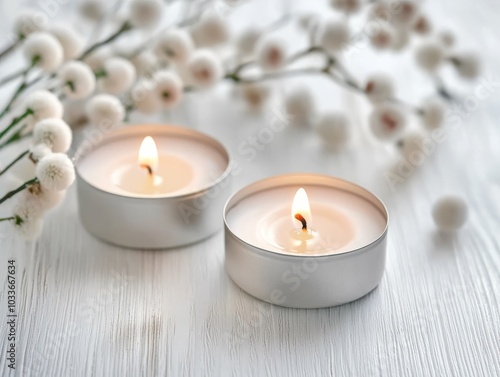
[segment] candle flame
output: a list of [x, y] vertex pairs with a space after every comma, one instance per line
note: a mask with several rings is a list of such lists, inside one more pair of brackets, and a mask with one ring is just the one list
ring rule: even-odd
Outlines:
[[152, 137], [148, 136], [144, 138], [139, 151], [138, 161], [140, 166], [147, 169], [151, 175], [158, 167], [158, 154], [157, 150], [156, 145]]
[[299, 188], [296, 193], [292, 205], [291, 214], [293, 223], [295, 228], [300, 229], [307, 230], [311, 223], [312, 219], [311, 211], [308, 198], [306, 191], [302, 188]]

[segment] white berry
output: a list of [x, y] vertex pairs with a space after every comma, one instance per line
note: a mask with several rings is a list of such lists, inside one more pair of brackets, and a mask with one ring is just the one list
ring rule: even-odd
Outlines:
[[191, 36], [185, 31], [181, 29], [171, 29], [163, 33], [158, 40], [154, 50], [158, 57], [167, 61], [171, 61], [180, 64], [185, 64], [190, 57], [194, 49], [194, 45]]
[[480, 63], [479, 59], [477, 55], [473, 53], [460, 53], [462, 54], [457, 54], [452, 57], [451, 60], [452, 63], [455, 67], [460, 76], [468, 79], [472, 79], [477, 77], [479, 73], [480, 69]]
[[408, 46], [410, 42], [411, 36], [409, 31], [404, 29], [398, 29], [394, 34], [394, 39], [392, 43], [392, 49], [396, 51], [400, 51], [407, 47]]
[[361, 0], [330, 0], [330, 5], [335, 9], [339, 11], [342, 11], [346, 13], [355, 13], [359, 11], [363, 5]]
[[350, 127], [348, 118], [343, 113], [337, 112], [329, 112], [321, 116], [316, 126], [316, 130], [327, 144], [335, 148], [339, 148], [346, 145], [350, 137]]
[[244, 99], [250, 110], [254, 111], [258, 111], [262, 110], [270, 96], [271, 92], [269, 86], [262, 83], [249, 83], [247, 84], [243, 84], [241, 90], [242, 98]]
[[63, 60], [66, 61], [77, 58], [81, 54], [83, 50], [85, 45], [85, 41], [82, 35], [74, 28], [70, 24], [64, 23], [59, 23], [50, 27], [49, 31], [59, 42], [63, 50]]
[[130, 21], [134, 26], [139, 27], [151, 27], [157, 24], [161, 19], [163, 14], [164, 5], [161, 0], [131, 0], [129, 5], [130, 15]]
[[392, 80], [389, 76], [384, 74], [379, 73], [372, 75], [367, 79], [364, 90], [369, 100], [374, 103], [380, 103], [390, 99], [394, 96], [394, 88]]
[[[415, 1], [409, 0], [400, 0], [391, 4], [389, 1], [389, 9], [391, 12], [391, 17], [390, 21], [398, 28], [405, 28], [410, 27], [413, 25], [420, 13], [420, 6]], [[396, 5], [396, 7], [393, 6]]]
[[314, 102], [312, 96], [310, 92], [307, 88], [303, 87], [298, 87], [294, 89], [286, 96], [285, 103], [287, 114], [290, 118], [293, 124], [298, 125], [305, 126], [309, 126], [312, 116], [314, 112]]
[[191, 32], [192, 37], [196, 45], [200, 47], [206, 47], [217, 46], [226, 43], [231, 38], [229, 27], [225, 19], [220, 15], [215, 12], [207, 11], [196, 24], [192, 27]]
[[423, 153], [422, 150], [424, 141], [424, 137], [421, 132], [415, 131], [409, 131], [397, 142], [397, 146], [400, 153], [404, 157], [412, 162], [419, 157], [418, 155]]
[[427, 41], [418, 46], [416, 52], [416, 60], [419, 66], [424, 69], [431, 72], [436, 70], [440, 65], [443, 61], [445, 57], [445, 52], [443, 47], [440, 43], [433, 41]]
[[331, 52], [339, 51], [344, 48], [347, 44], [349, 40], [349, 29], [348, 25], [345, 21], [341, 20], [329, 20], [323, 24], [319, 34], [319, 43], [322, 47]]
[[435, 202], [432, 212], [434, 220], [439, 229], [445, 231], [453, 231], [459, 229], [466, 222], [468, 215], [468, 208], [464, 199], [460, 197], [452, 195], [441, 197], [436, 203]]
[[236, 47], [240, 56], [246, 58], [252, 56], [254, 53], [256, 45], [258, 41], [262, 34], [262, 32], [259, 28], [252, 27], [245, 30], [240, 34], [238, 36], [236, 40]]
[[417, 33], [423, 35], [429, 35], [432, 30], [432, 26], [429, 19], [425, 16], [424, 15], [420, 15], [416, 20], [413, 26], [413, 30]]
[[28, 64], [28, 65], [35, 64], [41, 69], [46, 72], [52, 72], [60, 66], [63, 60], [63, 49], [59, 41], [51, 34], [44, 32], [36, 32], [28, 36], [23, 47], [23, 52]]
[[394, 104], [386, 102], [375, 106], [369, 118], [369, 124], [373, 133], [378, 139], [386, 141], [393, 139], [399, 135], [400, 135], [406, 126], [407, 121], [406, 116], [402, 109]]
[[371, 44], [377, 49], [381, 50], [390, 48], [394, 46], [396, 42], [397, 38], [397, 31], [390, 25], [386, 23], [380, 23], [377, 29], [372, 31], [366, 31], [369, 35]]
[[105, 61], [103, 68], [103, 72], [104, 76], [100, 78], [98, 82], [100, 89], [109, 94], [121, 94], [128, 90], [133, 84], [136, 78], [136, 71], [134, 65], [129, 60], [118, 57], [114, 57]]
[[437, 97], [427, 99], [422, 106], [422, 120], [425, 127], [430, 130], [436, 129], [442, 125], [447, 107], [445, 102], [441, 99]]
[[256, 48], [257, 52], [257, 60], [261, 68], [265, 71], [276, 71], [282, 68], [286, 61], [286, 49], [285, 45], [281, 39], [276, 38], [272, 37], [272, 38], [265, 39], [259, 42]]

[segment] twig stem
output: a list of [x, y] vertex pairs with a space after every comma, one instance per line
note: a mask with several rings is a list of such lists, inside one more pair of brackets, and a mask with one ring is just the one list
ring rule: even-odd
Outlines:
[[0, 52], [0, 59], [7, 55], [15, 49], [20, 43], [22, 39], [20, 38], [19, 38], [13, 43], [11, 43]]
[[24, 183], [20, 186], [14, 190], [11, 191], [4, 195], [0, 200], [0, 204], [1, 204], [16, 194], [24, 190], [30, 186], [34, 184], [38, 183], [38, 178], [34, 178]]
[[2, 131], [0, 133], [0, 139], [4, 136], [16, 125], [22, 120], [33, 113], [33, 112], [30, 108], [26, 109], [24, 113], [13, 119], [12, 120], [10, 124]]
[[123, 23], [121, 27], [108, 37], [105, 39], [101, 41], [94, 44], [87, 49], [82, 54], [78, 59], [78, 60], [82, 60], [94, 51], [98, 49], [100, 47], [109, 43], [113, 41], [117, 38], [122, 34], [132, 29], [132, 25], [127, 21]]
[[17, 157], [8, 165], [2, 170], [0, 172], [0, 176], [4, 174], [7, 171], [19, 161], [26, 156], [29, 152], [29, 150], [27, 150], [23, 152]]

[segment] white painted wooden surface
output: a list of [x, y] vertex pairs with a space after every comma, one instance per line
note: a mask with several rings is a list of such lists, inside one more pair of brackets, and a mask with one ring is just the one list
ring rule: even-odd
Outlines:
[[[19, 376], [150, 376], [162, 375], [259, 376], [500, 376], [500, 174], [498, 168], [500, 157], [500, 106], [498, 41], [498, 10], [495, 0], [476, 2], [444, 0], [427, 4], [436, 23], [452, 27], [460, 36], [462, 45], [482, 51], [485, 62], [482, 82], [489, 80], [493, 92], [465, 117], [458, 128], [447, 131], [447, 138], [406, 181], [391, 191], [383, 177], [397, 155], [368, 138], [364, 130], [367, 107], [362, 98], [340, 95], [328, 80], [318, 78], [303, 80], [313, 87], [321, 106], [348, 109], [358, 130], [353, 145], [341, 155], [325, 151], [312, 131], [284, 130], [251, 162], [237, 152], [238, 145], [270, 123], [272, 115], [252, 116], [230, 101], [224, 87], [213, 94], [195, 94], [171, 119], [213, 134], [226, 143], [244, 169], [235, 181], [235, 189], [256, 179], [283, 172], [310, 171], [336, 175], [360, 183], [380, 195], [389, 207], [391, 219], [386, 273], [379, 288], [361, 300], [340, 307], [318, 310], [294, 310], [269, 305], [250, 297], [233, 284], [224, 271], [223, 232], [199, 244], [180, 249], [164, 251], [131, 251], [103, 244], [86, 233], [78, 219], [75, 187], [71, 189], [63, 205], [49, 216], [41, 239], [34, 244], [25, 243], [0, 229], [0, 322], [6, 322], [6, 260], [15, 257], [17, 265], [18, 334], [17, 353]], [[364, 52], [348, 62], [353, 71], [367, 73], [381, 64], [398, 79], [398, 96], [415, 101], [429, 93], [427, 79], [415, 70], [410, 55], [396, 65], [397, 58], [389, 54], [377, 60]], [[457, 235], [445, 236], [435, 231], [430, 212], [433, 201], [448, 191], [464, 195], [470, 206], [470, 221]], [[0, 375], [10, 375], [6, 365], [6, 325], [0, 325]], [[235, 21], [256, 14], [253, 5], [245, 5], [245, 10], [234, 12]], [[263, 2], [259, 13], [271, 21], [276, 14]], [[463, 98], [477, 90], [478, 83], [460, 89]], [[293, 142], [304, 150], [299, 154], [288, 149]]]

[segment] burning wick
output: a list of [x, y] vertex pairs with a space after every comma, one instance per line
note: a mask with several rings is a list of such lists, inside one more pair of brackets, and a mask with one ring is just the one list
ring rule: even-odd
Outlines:
[[297, 213], [294, 217], [302, 223], [302, 229], [303, 231], [307, 231], [307, 223], [305, 219], [301, 214]]
[[149, 175], [152, 176], [153, 174], [153, 170], [151, 166], [145, 164], [141, 164], [140, 167], [143, 168], [147, 170]]
[[[302, 188], [299, 188], [296, 193], [292, 203], [292, 208], [291, 215], [294, 227], [298, 231], [304, 234], [309, 233], [308, 224], [310, 227], [312, 223], [312, 219], [311, 212], [309, 202], [306, 191]], [[297, 221], [298, 220], [301, 225], [301, 230]]]
[[144, 138], [139, 151], [138, 161], [141, 168], [147, 169], [150, 177], [154, 176], [154, 172], [158, 167], [158, 154], [156, 146], [154, 141], [152, 137], [148, 136]]

